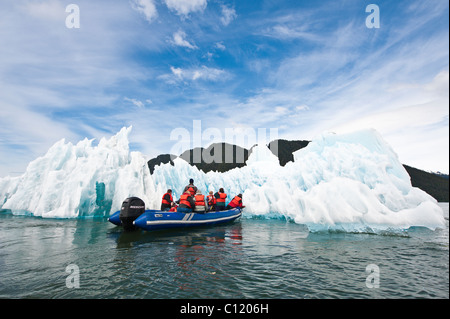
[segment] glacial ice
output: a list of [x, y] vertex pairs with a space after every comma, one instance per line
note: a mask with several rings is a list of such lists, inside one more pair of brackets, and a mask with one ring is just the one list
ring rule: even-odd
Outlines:
[[[121, 206], [122, 201], [130, 195], [135, 194], [144, 200], [149, 201], [147, 194], [154, 191], [146, 161], [143, 155], [138, 152], [129, 152], [128, 137], [132, 127], [122, 129], [117, 135], [108, 139], [102, 138], [96, 147], [92, 145], [93, 140], [84, 139], [75, 145], [68, 143], [63, 139], [54, 144], [43, 157], [39, 157], [30, 163], [22, 176], [16, 177], [7, 177], [0, 180], [0, 203], [4, 203], [2, 209], [8, 209], [17, 214], [31, 214], [42, 217], [71, 218], [86, 216], [101, 216], [108, 215], [111, 210]], [[101, 182], [104, 189], [100, 203], [97, 199], [97, 191]]]
[[102, 138], [96, 147], [92, 145], [93, 140], [86, 139], [75, 145], [61, 140], [51, 147], [45, 155], [31, 162], [22, 176], [0, 178], [0, 205], [16, 214], [26, 213], [44, 217], [69, 218], [96, 216], [106, 216], [119, 209], [123, 200], [131, 196], [137, 196], [143, 199], [148, 209], [158, 209], [162, 196], [168, 188], [172, 188], [176, 199], [191, 177], [203, 193], [223, 187], [231, 199], [235, 194], [242, 193], [245, 207], [243, 217], [285, 218], [306, 226], [312, 231], [377, 232], [389, 230], [403, 230], [413, 226], [423, 226], [431, 229], [442, 228], [445, 224], [442, 210], [434, 198], [417, 188], [412, 187], [409, 176], [398, 159], [397, 155], [375, 130], [369, 129], [347, 134], [324, 133], [315, 139], [306, 147], [294, 153], [294, 162], [287, 163], [285, 167], [280, 166], [277, 157], [264, 145], [255, 146], [244, 167], [231, 170], [225, 173], [211, 172], [205, 173], [179, 158], [174, 160], [174, 166], [165, 163], [155, 167], [154, 174], [150, 175], [145, 156], [138, 152], [130, 152], [128, 145], [129, 126], [109, 139]]

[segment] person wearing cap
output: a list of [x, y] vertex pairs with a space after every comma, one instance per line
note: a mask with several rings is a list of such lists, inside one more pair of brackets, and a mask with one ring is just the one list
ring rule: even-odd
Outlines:
[[244, 208], [242, 200], [242, 194], [238, 194], [238, 195], [234, 197], [232, 201], [227, 205], [227, 209], [238, 208]]
[[194, 184], [194, 180], [191, 178], [189, 181], [189, 185], [187, 185], [184, 189], [183, 193], [187, 191], [189, 191], [191, 195], [192, 196], [194, 197], [197, 191], [197, 187]]
[[200, 190], [198, 190], [196, 191], [195, 200], [195, 205], [194, 212], [200, 213], [204, 213], [207, 211], [208, 207], [207, 201], [206, 201], [205, 197]]

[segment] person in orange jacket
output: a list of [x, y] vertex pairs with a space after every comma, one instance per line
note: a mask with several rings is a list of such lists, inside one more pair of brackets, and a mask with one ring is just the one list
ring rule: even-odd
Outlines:
[[225, 210], [225, 201], [227, 197], [227, 194], [225, 193], [223, 188], [220, 188], [219, 191], [214, 194], [215, 199], [216, 197], [216, 201], [215, 210], [218, 211]]
[[210, 212], [211, 211], [215, 209], [216, 199], [213, 194], [213, 191], [210, 191], [208, 196], [207, 197], [207, 201]]
[[238, 208], [244, 208], [242, 200], [242, 194], [238, 194], [238, 195], [234, 197], [232, 201], [227, 205], [227, 209]]
[[195, 201], [195, 205], [194, 212], [199, 213], [205, 213], [208, 209], [208, 205], [204, 195], [202, 194], [201, 190], [197, 190], [196, 194], [194, 197]]
[[191, 178], [189, 181], [189, 185], [188, 185], [185, 187], [183, 192], [189, 191], [191, 195], [192, 196], [194, 197], [196, 193], [198, 188], [194, 185], [194, 180]]
[[177, 212], [187, 213], [191, 213], [195, 207], [195, 201], [193, 197], [191, 195], [189, 191], [185, 191], [180, 197], [179, 201], [176, 202], [179, 203], [179, 207], [177, 208]]
[[170, 210], [173, 205], [175, 204], [172, 195], [172, 190], [170, 189], [168, 189], [166, 193], [163, 195], [162, 200], [160, 211], [166, 211]]

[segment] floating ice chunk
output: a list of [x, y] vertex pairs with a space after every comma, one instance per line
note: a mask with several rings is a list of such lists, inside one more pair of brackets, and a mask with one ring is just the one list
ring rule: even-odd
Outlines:
[[[118, 134], [108, 139], [102, 138], [97, 146], [92, 146], [93, 140], [84, 139], [75, 145], [68, 143], [63, 139], [54, 144], [43, 157], [38, 158], [29, 164], [24, 174], [20, 177], [0, 179], [0, 195], [2, 199], [4, 209], [20, 212], [27, 211], [36, 216], [64, 218], [71, 218], [83, 216], [108, 215], [112, 207], [117, 208], [125, 198], [132, 194], [148, 200], [147, 194], [153, 193], [153, 185], [144, 156], [139, 153], [130, 153], [128, 146], [128, 136], [132, 127], [122, 129]], [[96, 186], [99, 183], [103, 183], [106, 188], [102, 204], [97, 201]]]
[[108, 139], [102, 138], [97, 146], [92, 146], [92, 140], [86, 139], [75, 145], [61, 140], [49, 149], [46, 155], [31, 162], [23, 176], [0, 178], [0, 202], [4, 208], [19, 212], [28, 211], [37, 216], [70, 218], [84, 216], [106, 215], [119, 209], [123, 200], [130, 196], [137, 196], [143, 199], [149, 209], [159, 209], [162, 196], [168, 188], [172, 189], [176, 200], [192, 177], [197, 187], [205, 193], [223, 187], [231, 200], [237, 193], [242, 193], [245, 208], [243, 217], [262, 216], [270, 218], [284, 217], [305, 225], [312, 231], [334, 230], [355, 232], [380, 231], [391, 229], [406, 229], [412, 226], [421, 226], [434, 229], [445, 225], [442, 209], [434, 199], [420, 189], [412, 187], [409, 176], [393, 150], [375, 130], [364, 130], [348, 134], [324, 133], [315, 139], [306, 147], [294, 153], [294, 160], [281, 168], [277, 157], [264, 145], [255, 146], [244, 167], [233, 169], [225, 173], [212, 172], [204, 173], [180, 158], [174, 159], [174, 165], [164, 164], [155, 167], [153, 175], [150, 175], [145, 158], [140, 152], [129, 152], [128, 138], [131, 128], [124, 128], [116, 135]]

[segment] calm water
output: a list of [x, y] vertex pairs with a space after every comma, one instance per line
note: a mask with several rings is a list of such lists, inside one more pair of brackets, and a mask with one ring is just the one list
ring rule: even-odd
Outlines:
[[[413, 229], [402, 235], [382, 235], [330, 233], [311, 234], [302, 226], [287, 221], [246, 219], [228, 225], [209, 228], [198, 228], [187, 231], [141, 232], [123, 233], [121, 229], [104, 220], [51, 220], [0, 213], [0, 298], [374, 298], [449, 298], [449, 252], [448, 203], [441, 204], [445, 211], [447, 224], [446, 229], [435, 232], [421, 228]], [[379, 273], [366, 273], [367, 265], [377, 265]], [[379, 277], [379, 288], [373, 287], [375, 281], [365, 281], [370, 276]], [[78, 282], [79, 288], [71, 287]]]

